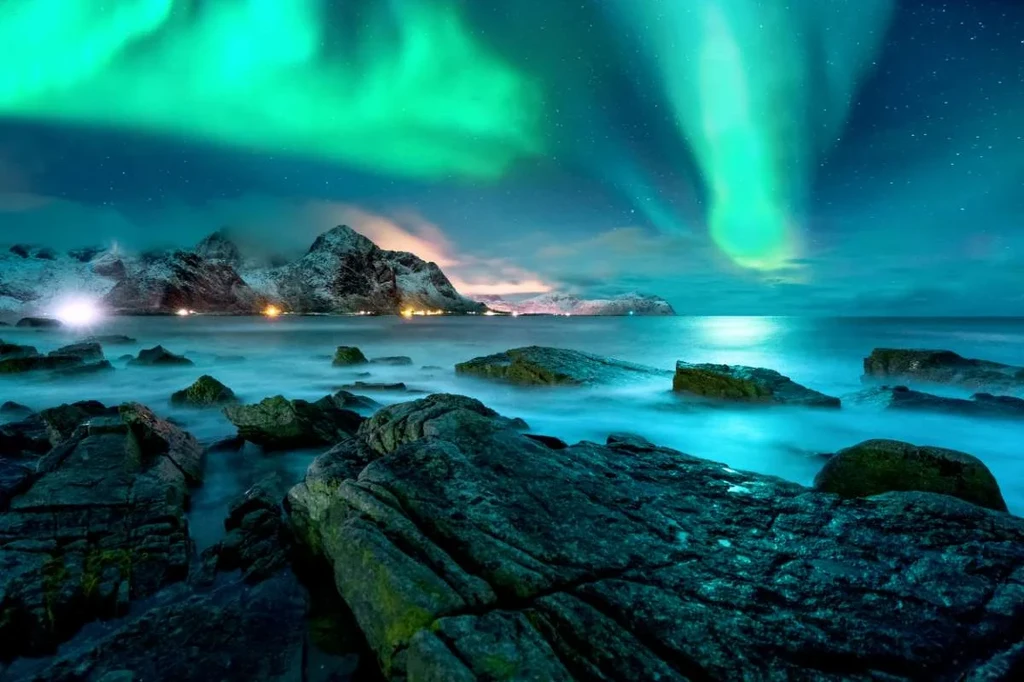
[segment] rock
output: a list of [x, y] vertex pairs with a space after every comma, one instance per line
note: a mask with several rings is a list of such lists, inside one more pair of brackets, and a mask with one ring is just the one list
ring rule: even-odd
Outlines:
[[444, 368], [439, 366], [433, 365], [425, 365], [421, 367], [421, 370], [426, 371], [443, 371]]
[[11, 357], [0, 359], [0, 374], [18, 374], [28, 372], [55, 370], [64, 370], [82, 366], [82, 360], [76, 356], [53, 355], [44, 356], [40, 355], [33, 356]]
[[39, 414], [46, 427], [50, 444], [55, 447], [72, 436], [75, 431], [79, 426], [93, 417], [106, 416], [115, 416], [119, 413], [117, 407], [109, 408], [97, 401], [81, 401], [70, 404], [63, 404], [59, 406], [42, 410]]
[[202, 375], [195, 382], [185, 389], [173, 393], [170, 400], [173, 405], [193, 407], [206, 407], [225, 404], [236, 401], [236, 396], [232, 390], [210, 375]]
[[816, 490], [837, 494], [844, 497], [865, 497], [895, 491], [917, 491], [950, 495], [987, 508], [1005, 512], [1007, 508], [995, 479], [985, 465], [975, 457], [962, 452], [929, 446], [917, 446], [898, 441], [880, 439], [867, 441], [838, 452], [829, 459], [815, 478], [814, 485]]
[[25, 416], [22, 420], [0, 425], [0, 512], [7, 509], [10, 499], [27, 489], [36, 476], [39, 459], [52, 448], [46, 424], [38, 414], [33, 413]]
[[103, 345], [128, 345], [137, 343], [137, 339], [124, 335], [115, 334], [113, 335], [105, 335], [91, 336], [84, 339], [79, 343], [97, 343]]
[[128, 364], [134, 366], [190, 366], [194, 364], [191, 360], [183, 356], [173, 354], [160, 345], [153, 348], [140, 350], [137, 357], [129, 361]]
[[337, 399], [333, 396], [327, 396], [313, 403], [302, 400], [288, 400], [281, 396], [267, 398], [255, 405], [230, 405], [224, 408], [224, 414], [236, 426], [241, 437], [268, 450], [292, 449], [332, 444], [355, 433], [364, 418], [354, 411], [343, 407], [345, 398]]
[[914, 380], [925, 383], [953, 385], [971, 388], [986, 388], [1003, 391], [1024, 388], [1024, 368], [984, 360], [968, 359], [947, 350], [892, 349], [876, 348], [864, 361], [864, 374], [866, 379], [885, 379]]
[[348, 346], [338, 346], [333, 357], [332, 365], [336, 367], [345, 366], [351, 366], [365, 364], [369, 362], [359, 348]]
[[308, 602], [305, 591], [292, 574], [282, 571], [264, 582], [253, 584], [237, 580], [218, 585], [207, 590], [190, 590], [183, 583], [169, 588], [155, 598], [156, 603], [146, 610], [122, 620], [86, 639], [72, 642], [56, 657], [24, 677], [16, 676], [11, 679], [30, 679], [36, 682], [80, 682], [87, 679], [102, 682], [183, 682], [205, 680], [230, 681], [273, 680], [280, 682], [318, 679], [304, 656], [307, 625], [305, 618]]
[[642, 380], [669, 374], [657, 369], [572, 350], [531, 346], [473, 359], [456, 365], [455, 369], [457, 374], [497, 380], [520, 385], [582, 385], [603, 384]]
[[342, 392], [347, 392], [353, 390], [388, 392], [405, 392], [409, 390], [404, 382], [395, 382], [391, 383], [385, 382], [371, 382], [357, 381], [353, 383], [341, 385]]
[[46, 654], [89, 621], [123, 614], [132, 601], [143, 598], [186, 576], [191, 548], [184, 514], [189, 484], [199, 480], [202, 451], [195, 439], [138, 404], [121, 405], [119, 416], [94, 418], [39, 461], [37, 479], [10, 500], [8, 511], [0, 515], [0, 661], [19, 655]]
[[0, 360], [11, 358], [31, 357], [39, 355], [38, 350], [32, 346], [7, 343], [0, 340]]
[[47, 354], [51, 357], [75, 357], [82, 361], [82, 363], [93, 363], [102, 362], [104, 359], [102, 348], [98, 343], [92, 342], [83, 342], [61, 347]]
[[411, 358], [407, 356], [386, 356], [384, 357], [379, 357], [371, 359], [369, 363], [374, 364], [394, 366], [408, 366], [414, 364]]
[[207, 452], [211, 453], [232, 452], [238, 452], [244, 447], [245, 439], [238, 435], [220, 440], [212, 444], [207, 448]]
[[555, 437], [537, 434], [532, 434], [526, 433], [525, 436], [552, 449], [558, 450], [565, 449], [569, 445], [564, 441]]
[[847, 499], [647, 444], [635, 437], [617, 438], [611, 446], [584, 442], [555, 451], [511, 429], [477, 401], [455, 396], [435, 396], [385, 408], [364, 424], [358, 437], [341, 446], [355, 457], [315, 462], [304, 482], [288, 493], [289, 509], [304, 523], [314, 548], [330, 562], [336, 584], [390, 680], [719, 680], [747, 678], [860, 680], [965, 679], [995, 661], [1004, 661], [1018, 647], [1024, 614], [1024, 519], [987, 510], [945, 495], [901, 491], [866, 499]]
[[15, 326], [42, 329], [54, 329], [64, 327], [63, 323], [59, 320], [53, 318], [37, 317], [24, 317], [19, 320]]
[[35, 412], [26, 406], [16, 402], [10, 401], [5, 401], [0, 407], [0, 415], [10, 417], [16, 417], [20, 418], [27, 417]]
[[54, 375], [58, 377], [72, 377], [114, 370], [113, 364], [106, 360], [89, 363], [88, 364], [74, 365], [65, 368], [61, 368], [54, 371]]
[[340, 407], [359, 412], [373, 412], [380, 408], [381, 404], [374, 400], [368, 397], [354, 394], [344, 390], [334, 393], [334, 402]]
[[905, 386], [883, 386], [861, 392], [853, 397], [854, 401], [876, 405], [889, 410], [927, 411], [954, 414], [971, 417], [1010, 419], [1024, 419], [1024, 399], [1008, 396], [996, 396], [986, 393], [976, 393], [969, 399], [953, 398], [912, 390]]
[[116, 358], [119, 360], [117, 361], [126, 362], [130, 362], [135, 359], [135, 356], [133, 356], [129, 354], [124, 354]]
[[840, 407], [840, 399], [806, 388], [774, 370], [736, 365], [704, 364], [691, 364], [679, 361], [673, 380], [673, 391], [718, 400], [741, 402], [778, 404], [819, 407]]
[[289, 537], [280, 502], [283, 496], [274, 492], [275, 484], [274, 480], [265, 480], [255, 485], [231, 503], [228, 516], [224, 523], [227, 536], [208, 552], [216, 554], [216, 570], [225, 571], [241, 570], [244, 579], [251, 582], [259, 582], [281, 571], [288, 563], [288, 549]]

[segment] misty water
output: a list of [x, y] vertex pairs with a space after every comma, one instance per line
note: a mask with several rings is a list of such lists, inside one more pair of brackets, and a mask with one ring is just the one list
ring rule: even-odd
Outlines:
[[[474, 396], [505, 415], [525, 418], [533, 431], [572, 441], [602, 440], [613, 431], [629, 431], [690, 454], [727, 463], [733, 468], [770, 474], [809, 485], [828, 453], [870, 438], [890, 438], [963, 450], [980, 458], [993, 470], [1012, 513], [1024, 514], [1024, 428], [1021, 424], [938, 415], [883, 412], [877, 408], [847, 404], [839, 411], [783, 408], [731, 409], [694, 406], [671, 394], [669, 378], [624, 386], [593, 388], [518, 388], [456, 376], [454, 363], [517, 346], [548, 345], [575, 349], [669, 369], [679, 360], [771, 367], [812, 388], [841, 398], [861, 390], [862, 358], [876, 346], [947, 348], [968, 356], [1024, 365], [1024, 319], [838, 319], [687, 317], [666, 318], [454, 317], [421, 318], [287, 317], [191, 317], [111, 318], [88, 330], [39, 331], [4, 327], [0, 336], [9, 342], [28, 343], [44, 352], [91, 334], [124, 334], [137, 340], [132, 345], [104, 347], [117, 371], [72, 379], [0, 379], [0, 401], [13, 400], [37, 409], [91, 398], [109, 404], [136, 400], [181, 423], [207, 445], [235, 434], [232, 426], [218, 411], [171, 408], [168, 397], [203, 374], [216, 376], [248, 403], [279, 393], [289, 398], [317, 399], [352, 381], [405, 382], [412, 392], [454, 392]], [[265, 454], [249, 444], [242, 451], [209, 454], [204, 485], [195, 494], [190, 515], [193, 534], [200, 549], [218, 540], [228, 501], [259, 479], [275, 473], [284, 486], [298, 481], [317, 451]], [[330, 359], [337, 345], [356, 345], [369, 357], [410, 355], [414, 365], [332, 368]], [[196, 366], [165, 368], [129, 367], [119, 357], [158, 344], [192, 359]], [[414, 399], [416, 393], [363, 392], [384, 404]], [[929, 388], [932, 392], [966, 396], [964, 392]]]

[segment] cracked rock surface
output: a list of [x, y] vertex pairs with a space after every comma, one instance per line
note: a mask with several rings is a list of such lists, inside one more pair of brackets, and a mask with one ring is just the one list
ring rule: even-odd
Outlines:
[[1024, 520], [943, 495], [902, 491], [863, 499], [843, 499], [771, 477], [743, 472], [630, 437], [553, 449], [527, 437], [475, 401], [444, 395], [386, 408], [365, 423], [356, 438], [321, 457], [287, 499], [293, 517], [303, 522], [301, 537], [330, 562], [338, 590], [351, 609], [387, 677], [414, 682], [433, 680], [899, 680], [1020, 679], [1024, 664]]

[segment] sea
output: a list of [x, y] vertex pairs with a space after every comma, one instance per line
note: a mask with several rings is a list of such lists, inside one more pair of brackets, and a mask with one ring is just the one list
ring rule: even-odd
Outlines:
[[[692, 455], [809, 485], [825, 460], [825, 455], [868, 439], [889, 438], [955, 449], [978, 456], [993, 471], [1012, 513], [1024, 515], [1024, 423], [919, 413], [895, 413], [847, 400], [839, 411], [788, 408], [742, 409], [696, 407], [672, 394], [670, 377], [607, 387], [520, 388], [455, 375], [456, 362], [531, 344], [569, 348], [671, 370], [677, 360], [749, 365], [774, 369], [811, 388], [846, 399], [862, 390], [862, 360], [875, 347], [950, 349], [963, 355], [1024, 366], [1024, 319], [709, 317], [357, 317], [335, 316], [221, 317], [194, 315], [183, 317], [118, 317], [101, 320], [88, 329], [35, 330], [2, 326], [0, 338], [47, 351], [90, 335], [125, 334], [136, 341], [104, 348], [116, 371], [71, 379], [0, 378], [0, 402], [11, 400], [38, 409], [89, 398], [110, 404], [136, 400], [182, 425], [207, 445], [232, 436], [235, 430], [219, 411], [172, 408], [168, 397], [203, 374], [215, 376], [248, 403], [274, 395], [315, 400], [353, 381], [406, 383], [408, 392], [364, 392], [383, 404], [412, 400], [426, 393], [448, 392], [473, 396], [504, 415], [526, 419], [533, 432], [557, 437], [571, 443], [583, 440], [602, 442], [612, 432], [629, 432]], [[194, 494], [190, 514], [191, 530], [199, 550], [221, 538], [222, 521], [231, 500], [255, 482], [270, 475], [286, 486], [298, 482], [319, 450], [267, 454], [249, 444], [239, 452], [213, 452], [207, 458], [205, 482]], [[369, 357], [410, 356], [413, 365], [333, 368], [330, 360], [338, 345], [358, 346]], [[159, 344], [194, 361], [194, 366], [157, 369], [127, 366], [125, 356]], [[957, 396], [968, 392], [928, 387], [931, 392]]]

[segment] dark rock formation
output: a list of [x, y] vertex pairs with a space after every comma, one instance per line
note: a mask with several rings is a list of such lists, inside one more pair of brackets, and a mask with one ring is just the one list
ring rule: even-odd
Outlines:
[[585, 385], [614, 383], [640, 380], [669, 375], [666, 371], [572, 350], [534, 346], [510, 350], [457, 364], [455, 368], [457, 374], [498, 380], [519, 385]]
[[98, 369], [109, 369], [110, 365], [104, 360], [101, 348], [96, 344], [76, 344], [64, 347], [43, 356], [34, 347], [7, 343], [0, 341], [0, 374], [17, 374], [26, 372], [56, 370], [67, 372], [86, 372]]
[[342, 390], [335, 393], [333, 397], [335, 404], [342, 408], [360, 412], [371, 412], [375, 411], [381, 407], [380, 403], [368, 397], [354, 394], [347, 391]]
[[409, 253], [382, 250], [365, 237], [346, 226], [338, 226], [319, 236], [303, 257], [287, 265], [250, 276], [251, 280], [272, 283], [266, 290], [266, 294], [284, 302], [286, 309], [307, 312], [337, 313], [362, 311], [393, 314], [405, 309], [439, 309], [452, 312], [483, 312], [484, 306], [460, 296], [438, 267]]
[[336, 350], [331, 364], [336, 367], [366, 364], [368, 360], [359, 348], [350, 346], [339, 346]]
[[806, 388], [774, 370], [736, 365], [702, 364], [691, 364], [678, 361], [673, 381], [673, 391], [712, 399], [737, 402], [781, 404], [817, 407], [840, 407], [840, 399]]
[[13, 401], [7, 401], [0, 405], [0, 416], [21, 418], [26, 417], [33, 413], [32, 409], [24, 405]]
[[83, 364], [99, 362], [105, 360], [101, 345], [94, 342], [81, 342], [59, 348], [47, 354], [51, 357], [60, 356], [78, 358]]
[[63, 323], [59, 320], [53, 318], [39, 317], [24, 317], [19, 320], [15, 326], [42, 329], [54, 329], [64, 327]]
[[1024, 368], [989, 361], [965, 358], [951, 351], [943, 350], [892, 349], [876, 348], [864, 361], [864, 378], [911, 380], [927, 383], [953, 385], [977, 389], [1010, 390], [1024, 388]]
[[350, 384], [344, 384], [341, 388], [346, 391], [352, 390], [363, 391], [388, 392], [406, 392], [409, 390], [404, 382], [371, 382], [357, 381]]
[[191, 360], [183, 356], [172, 353], [159, 344], [158, 346], [148, 349], [141, 350], [136, 357], [128, 362], [129, 365], [136, 366], [190, 366], [194, 364]]
[[1024, 399], [1008, 396], [997, 396], [987, 393], [976, 393], [968, 399], [946, 397], [913, 390], [905, 386], [883, 386], [861, 392], [852, 398], [856, 402], [875, 405], [890, 410], [924, 411], [954, 414], [971, 417], [1006, 419], [1024, 419]]
[[941, 495], [903, 491], [865, 499], [846, 499], [655, 446], [635, 437], [618, 437], [609, 445], [581, 443], [556, 451], [509, 428], [479, 403], [466, 398], [435, 396], [382, 409], [360, 429], [360, 435], [319, 458], [287, 501], [304, 539], [331, 562], [335, 582], [391, 680], [720, 680], [744, 678], [862, 680], [983, 679], [983, 671], [1020, 671], [1020, 643], [1024, 628], [1024, 520]]
[[0, 658], [47, 653], [88, 621], [124, 613], [130, 601], [150, 595], [165, 585], [186, 575], [190, 548], [184, 516], [189, 484], [199, 480], [202, 450], [194, 439], [138, 404], [121, 405], [119, 416], [92, 419], [38, 462], [39, 475], [28, 488], [9, 501], [9, 511], [0, 514]]
[[55, 447], [72, 436], [76, 429], [83, 423], [94, 417], [105, 416], [116, 416], [119, 408], [113, 407], [109, 408], [97, 401], [79, 401], [71, 404], [63, 404], [59, 406], [45, 409], [39, 412], [39, 416], [45, 424], [50, 444]]
[[814, 489], [847, 497], [865, 497], [893, 491], [918, 491], [950, 495], [987, 508], [1003, 511], [1007, 509], [995, 478], [981, 461], [966, 453], [929, 446], [915, 446], [904, 442], [888, 440], [870, 440], [843, 450], [831, 457], [816, 477], [814, 483]]
[[224, 526], [227, 533], [226, 537], [216, 545], [204, 552], [204, 557], [219, 571], [241, 571], [244, 579], [251, 582], [259, 582], [279, 572], [288, 565], [288, 545], [290, 538], [284, 519], [281, 504], [282, 494], [275, 494], [275, 481], [267, 480], [256, 484], [231, 504]]
[[249, 286], [230, 265], [210, 261], [195, 253], [186, 251], [177, 251], [146, 262], [129, 272], [104, 297], [104, 303], [115, 311], [123, 313], [171, 313], [183, 308], [200, 312], [233, 313], [256, 313], [262, 308], [266, 300]]
[[113, 335], [105, 335], [91, 336], [84, 339], [79, 343], [98, 343], [104, 345], [128, 345], [136, 343], [137, 339], [124, 335], [115, 334]]
[[243, 264], [243, 259], [240, 251], [230, 231], [226, 229], [220, 229], [204, 238], [193, 249], [194, 253], [208, 261], [226, 264], [239, 269]]
[[32, 346], [7, 343], [0, 340], [0, 359], [5, 359], [21, 357], [29, 357], [39, 355], [38, 350]]
[[173, 405], [193, 407], [209, 407], [234, 402], [236, 397], [233, 391], [215, 378], [208, 375], [202, 375], [192, 384], [186, 388], [172, 394], [170, 400]]
[[269, 397], [255, 405], [230, 405], [224, 408], [224, 414], [236, 426], [241, 437], [268, 450], [310, 447], [332, 444], [355, 433], [364, 418], [356, 412], [345, 407], [347, 397], [330, 395], [311, 403], [304, 400], [288, 400], [281, 396]]
[[379, 357], [371, 359], [369, 363], [374, 364], [394, 366], [409, 366], [413, 364], [413, 362], [411, 358], [407, 356], [386, 356], [384, 357]]

